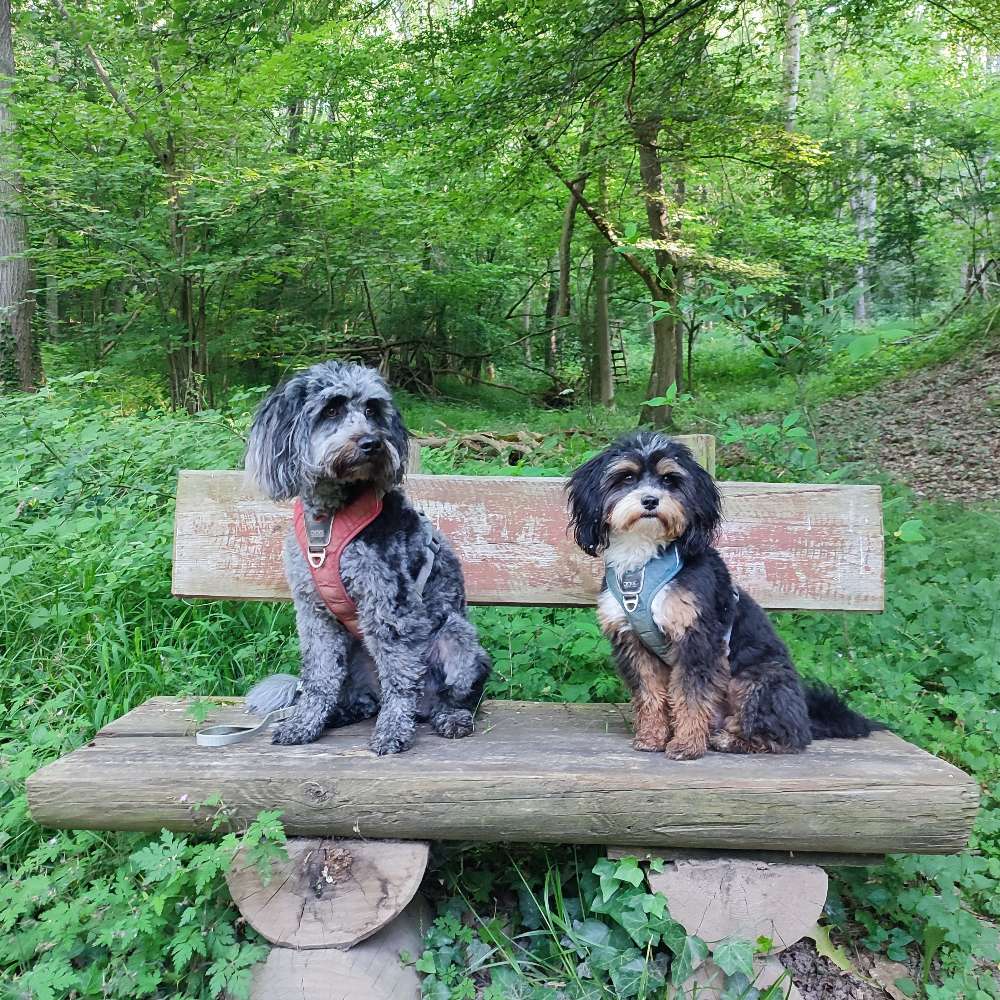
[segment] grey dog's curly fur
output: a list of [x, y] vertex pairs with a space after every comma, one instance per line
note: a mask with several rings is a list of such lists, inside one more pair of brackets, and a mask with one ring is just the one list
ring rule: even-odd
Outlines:
[[441, 545], [421, 595], [415, 583], [427, 557], [426, 526], [401, 489], [408, 451], [408, 435], [385, 381], [373, 369], [329, 360], [298, 373], [265, 398], [252, 423], [246, 458], [247, 473], [275, 501], [300, 496], [307, 513], [334, 515], [361, 490], [373, 486], [383, 495], [383, 512], [343, 549], [340, 567], [343, 584], [357, 606], [363, 641], [352, 636], [323, 604], [293, 530], [285, 540], [284, 566], [294, 601], [301, 649], [301, 695], [291, 716], [274, 732], [275, 744], [302, 744], [316, 740], [324, 729], [378, 716], [369, 745], [376, 754], [399, 753], [412, 746], [416, 722], [427, 720], [438, 735], [455, 739], [469, 734], [491, 663], [467, 617], [464, 584], [460, 563], [445, 539], [434, 531]]

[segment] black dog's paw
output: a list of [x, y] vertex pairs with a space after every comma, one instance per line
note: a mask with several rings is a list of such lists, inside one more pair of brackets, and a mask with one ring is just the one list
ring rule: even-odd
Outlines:
[[412, 734], [386, 732], [380, 733], [377, 729], [372, 735], [369, 745], [372, 751], [379, 756], [402, 753], [411, 748], [414, 742]]
[[431, 724], [436, 734], [444, 738], [453, 739], [463, 738], [471, 734], [474, 728], [473, 713], [466, 709], [457, 709], [453, 711], [439, 713], [432, 717]]

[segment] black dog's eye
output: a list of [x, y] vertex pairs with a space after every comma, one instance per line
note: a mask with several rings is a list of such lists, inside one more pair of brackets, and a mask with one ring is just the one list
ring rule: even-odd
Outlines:
[[679, 476], [673, 473], [668, 473], [661, 476], [661, 482], [670, 487], [676, 487], [680, 482]]
[[635, 473], [630, 472], [626, 473], [622, 476], [621, 482], [625, 484], [631, 484], [637, 481], [637, 477]]
[[342, 411], [347, 399], [343, 396], [335, 396], [326, 403], [322, 411], [322, 418], [330, 418], [338, 415]]

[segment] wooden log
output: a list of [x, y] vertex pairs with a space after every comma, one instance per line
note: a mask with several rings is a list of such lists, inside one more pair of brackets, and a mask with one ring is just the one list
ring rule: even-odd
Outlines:
[[607, 856], [612, 859], [635, 857], [642, 862], [658, 859], [665, 861], [682, 861], [689, 860], [712, 861], [718, 860], [755, 862], [773, 864], [859, 867], [870, 867], [884, 863], [885, 854], [865, 854], [823, 853], [812, 851], [766, 851], [716, 850], [685, 848], [671, 848], [627, 847], [615, 845], [607, 847]]
[[[883, 608], [883, 542], [880, 491], [878, 487], [741, 483], [720, 483], [726, 514], [718, 544], [737, 581], [767, 608], [876, 611]], [[462, 561], [470, 602], [491, 605], [587, 606], [594, 603], [602, 570], [600, 561], [582, 554], [568, 534], [563, 478], [537, 478], [412, 475], [407, 480], [408, 493], [448, 537]], [[178, 482], [172, 588], [177, 596], [277, 600], [289, 598], [280, 555], [291, 507], [262, 499], [246, 482], [242, 472], [181, 472]]]
[[[219, 794], [235, 825], [252, 819], [261, 809], [280, 809], [289, 835], [607, 844], [722, 849], [864, 853], [955, 853], [965, 846], [978, 804], [979, 786], [958, 769], [886, 732], [860, 741], [820, 740], [799, 756], [709, 754], [697, 761], [679, 762], [631, 750], [629, 724], [624, 706], [486, 702], [479, 716], [476, 733], [463, 740], [442, 740], [421, 726], [414, 749], [399, 756], [376, 758], [368, 748], [370, 722], [326, 732], [316, 743], [298, 747], [273, 746], [266, 735], [223, 750], [196, 747], [185, 700], [155, 698], [106, 728], [88, 745], [41, 769], [27, 781], [31, 815], [42, 825], [66, 828], [206, 830], [208, 813], [195, 805]], [[213, 710], [204, 725], [228, 724], [244, 718], [236, 700]]]
[[349, 948], [379, 931], [405, 909], [419, 888], [427, 864], [429, 846], [426, 842], [336, 840], [325, 838], [290, 838], [287, 845], [288, 861], [273, 865], [266, 885], [244, 848], [238, 852], [226, 877], [231, 896], [250, 925], [273, 944], [298, 949]]
[[297, 950], [275, 946], [265, 961], [254, 968], [250, 998], [254, 1000], [420, 1000], [420, 976], [411, 963], [402, 964], [399, 954], [408, 953], [412, 960], [421, 955], [423, 938], [430, 925], [430, 914], [425, 903], [417, 896], [402, 914], [377, 933], [349, 950], [332, 949]]

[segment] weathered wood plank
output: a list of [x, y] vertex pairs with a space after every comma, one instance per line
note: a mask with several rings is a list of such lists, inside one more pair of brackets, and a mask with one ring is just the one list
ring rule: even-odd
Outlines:
[[612, 859], [636, 856], [641, 862], [657, 859], [667, 862], [679, 861], [708, 860], [748, 861], [756, 863], [828, 867], [826, 866], [871, 867], [885, 862], [885, 856], [881, 854], [824, 853], [804, 851], [764, 851], [716, 850], [685, 848], [656, 848], [609, 846], [606, 855]]
[[[876, 611], [883, 608], [883, 543], [880, 492], [878, 487], [737, 483], [720, 483], [727, 515], [718, 544], [738, 581], [767, 608]], [[451, 540], [463, 564], [469, 598], [475, 604], [581, 606], [592, 604], [599, 586], [600, 563], [581, 553], [567, 533], [563, 478], [408, 476], [407, 491]], [[177, 596], [274, 600], [289, 599], [279, 556], [291, 509], [261, 498], [238, 472], [181, 472], [178, 484], [172, 590]]]
[[[978, 803], [978, 786], [961, 771], [885, 732], [863, 741], [821, 741], [803, 755], [740, 757], [716, 754], [686, 764], [630, 750], [627, 717], [622, 706], [490, 702], [484, 706], [474, 735], [462, 741], [441, 740], [422, 727], [415, 749], [397, 757], [377, 758], [367, 749], [370, 722], [330, 732], [312, 746], [275, 748], [265, 737], [223, 750], [196, 747], [183, 702], [156, 698], [104, 730], [93, 743], [38, 771], [28, 782], [30, 809], [39, 824], [65, 828], [206, 829], [206, 812], [194, 806], [218, 793], [235, 823], [250, 819], [262, 809], [281, 809], [289, 835], [375, 838], [537, 841], [696, 848], [852, 853], [953, 853], [965, 846]], [[238, 713], [238, 704], [228, 704], [204, 724], [224, 723]]]

